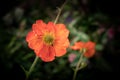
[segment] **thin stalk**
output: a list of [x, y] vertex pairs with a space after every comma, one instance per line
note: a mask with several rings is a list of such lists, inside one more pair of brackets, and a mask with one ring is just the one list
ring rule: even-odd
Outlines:
[[56, 24], [59, 18], [62, 11], [64, 7], [67, 2], [67, 0], [66, 0], [60, 8], [58, 8], [58, 13], [55, 19], [54, 24]]
[[34, 61], [31, 66], [29, 70], [26, 75], [26, 80], [28, 79], [35, 66], [39, 58], [37, 55], [35, 59], [34, 60]]
[[77, 73], [80, 68], [80, 65], [82, 61], [83, 55], [82, 53], [77, 64], [74, 72], [73, 79], [73, 80], [77, 79], [76, 78]]

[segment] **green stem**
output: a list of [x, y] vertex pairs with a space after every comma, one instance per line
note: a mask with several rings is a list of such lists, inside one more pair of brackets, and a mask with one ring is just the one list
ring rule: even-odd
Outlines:
[[80, 68], [80, 65], [82, 61], [83, 55], [82, 53], [77, 64], [74, 72], [73, 79], [73, 80], [77, 79], [76, 78], [77, 73]]
[[29, 70], [26, 75], [26, 80], [28, 79], [35, 66], [39, 58], [37, 55], [35, 59], [34, 60], [34, 61], [31, 66]]
[[62, 11], [64, 7], [67, 2], [67, 0], [66, 0], [60, 8], [58, 8], [58, 12], [59, 11], [55, 19], [54, 24], [56, 24], [59, 18]]

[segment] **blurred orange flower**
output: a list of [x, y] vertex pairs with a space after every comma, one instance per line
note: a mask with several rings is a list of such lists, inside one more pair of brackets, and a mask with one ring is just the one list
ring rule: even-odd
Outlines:
[[76, 42], [75, 45], [71, 47], [73, 50], [79, 50], [83, 52], [84, 56], [88, 58], [92, 57], [95, 53], [95, 43], [90, 41], [88, 42], [84, 43], [86, 42]]
[[63, 56], [66, 52], [66, 48], [67, 49], [70, 43], [69, 42], [68, 38], [69, 32], [66, 28], [64, 24], [55, 24], [52, 22], [48, 22], [48, 24], [45, 23], [41, 20], [37, 20], [36, 23], [35, 22], [32, 26], [32, 30], [28, 33], [26, 37], [26, 41], [28, 42], [28, 46], [32, 49], [33, 49], [37, 56], [39, 56], [42, 60], [46, 62], [52, 61], [55, 59], [55, 55], [57, 57]]

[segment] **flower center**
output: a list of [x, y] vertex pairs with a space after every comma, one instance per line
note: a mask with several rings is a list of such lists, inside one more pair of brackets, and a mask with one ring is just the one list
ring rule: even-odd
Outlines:
[[84, 54], [87, 50], [86, 48], [83, 48], [79, 51]]
[[50, 45], [52, 45], [54, 41], [54, 38], [52, 34], [47, 33], [47, 35], [46, 33], [43, 37], [43, 42], [44, 40], [45, 44]]

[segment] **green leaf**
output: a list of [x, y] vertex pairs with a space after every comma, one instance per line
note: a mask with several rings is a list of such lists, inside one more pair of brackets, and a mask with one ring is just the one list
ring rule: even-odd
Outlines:
[[103, 45], [101, 44], [97, 44], [96, 46], [96, 50], [100, 51], [103, 50]]

